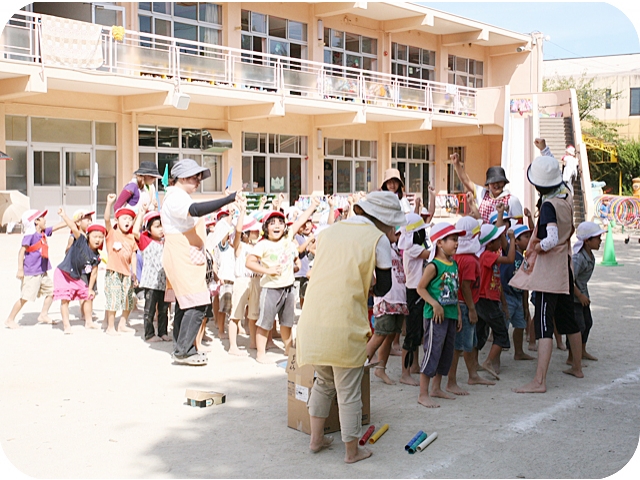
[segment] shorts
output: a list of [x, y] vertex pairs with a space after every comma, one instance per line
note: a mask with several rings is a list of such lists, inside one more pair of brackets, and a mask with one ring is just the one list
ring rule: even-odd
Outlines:
[[46, 272], [42, 274], [33, 276], [29, 275], [25, 275], [22, 280], [21, 287], [21, 293], [20, 298], [27, 301], [34, 301], [39, 297], [53, 295], [54, 286], [53, 282]]
[[402, 332], [402, 325], [406, 316], [399, 314], [385, 314], [374, 318], [374, 326], [375, 324], [374, 330], [375, 334], [382, 335], [394, 335]]
[[89, 299], [89, 289], [82, 279], [73, 279], [68, 273], [63, 271], [59, 268], [56, 268], [53, 279], [54, 283], [54, 289], [53, 296], [54, 300], [72, 301], [77, 300], [81, 301]]
[[437, 323], [430, 319], [424, 318], [424, 339], [423, 343], [424, 353], [424, 357], [421, 365], [420, 372], [431, 378], [436, 374], [447, 376], [453, 361], [455, 337], [457, 325], [457, 319], [451, 319], [445, 318], [441, 323]]
[[406, 335], [403, 344], [403, 349], [412, 352], [422, 344], [424, 330], [423, 321], [424, 301], [418, 294], [416, 289], [406, 288], [406, 297], [409, 314], [406, 318]]
[[476, 325], [470, 323], [469, 316], [469, 311], [467, 305], [461, 301], [459, 305], [461, 313], [462, 323], [462, 331], [456, 332], [455, 336], [454, 349], [458, 351], [471, 352], [477, 345], [478, 341], [476, 331]]
[[309, 280], [307, 277], [296, 277], [295, 281], [299, 282], [298, 294], [300, 299], [304, 299], [306, 294], [306, 291]]
[[536, 339], [545, 338], [553, 338], [554, 328], [554, 321], [557, 329], [560, 334], [572, 334], [580, 332], [580, 327], [575, 317], [575, 313], [573, 295], [542, 292], [537, 292], [536, 296], [535, 307], [534, 323]]
[[482, 350], [489, 336], [489, 328], [493, 333], [493, 344], [503, 348], [510, 348], [510, 342], [504, 314], [499, 301], [480, 298], [476, 306], [478, 317], [478, 323], [476, 324], [477, 342], [477, 349]]
[[111, 270], [107, 270], [105, 276], [105, 296], [106, 298], [105, 311], [131, 311], [135, 305], [134, 300], [134, 291], [132, 286], [131, 277]]
[[507, 330], [510, 324], [514, 327], [512, 328], [522, 329], [526, 328], [526, 323], [524, 311], [523, 298], [522, 294], [519, 296], [515, 296], [509, 295], [505, 293], [505, 297], [509, 311], [509, 315], [506, 321]]
[[218, 296], [219, 300], [219, 312], [230, 316], [232, 309], [232, 300], [233, 286], [233, 282], [228, 282], [226, 281], [220, 285]]
[[280, 288], [263, 288], [260, 297], [260, 314], [256, 326], [266, 330], [271, 330], [274, 326], [276, 314], [278, 316], [280, 325], [289, 328], [293, 327], [295, 314], [295, 292], [292, 284], [291, 286]]
[[261, 290], [260, 283], [260, 277], [237, 277], [233, 285], [232, 304], [230, 318], [236, 320], [241, 320], [244, 318], [245, 310], [248, 306], [247, 314], [247, 318], [253, 320], [257, 320], [260, 312], [260, 294]]

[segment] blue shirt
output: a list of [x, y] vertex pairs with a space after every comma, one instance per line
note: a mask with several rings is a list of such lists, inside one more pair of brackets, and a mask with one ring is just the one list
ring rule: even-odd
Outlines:
[[500, 264], [500, 277], [503, 290], [504, 294], [509, 295], [515, 297], [522, 296], [523, 290], [510, 286], [509, 282], [519, 268], [522, 264], [524, 256], [520, 252], [516, 250], [515, 262], [512, 264]]
[[82, 279], [88, 285], [92, 269], [100, 264], [100, 257], [98, 253], [93, 251], [89, 246], [87, 238], [81, 234], [73, 243], [67, 252], [63, 261], [58, 266], [59, 269], [65, 272], [74, 279]]

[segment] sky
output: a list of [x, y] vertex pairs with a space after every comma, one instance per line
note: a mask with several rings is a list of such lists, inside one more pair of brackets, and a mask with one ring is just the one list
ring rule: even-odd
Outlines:
[[623, 54], [628, 53], [640, 53], [640, 44], [638, 36], [640, 29], [640, 5], [630, 5], [638, 0], [614, 0], [609, 3], [599, 2], [458, 2], [416, 2], [422, 5], [438, 10], [472, 19], [520, 33], [530, 33], [538, 30], [551, 38], [544, 43], [544, 60], [554, 59]]

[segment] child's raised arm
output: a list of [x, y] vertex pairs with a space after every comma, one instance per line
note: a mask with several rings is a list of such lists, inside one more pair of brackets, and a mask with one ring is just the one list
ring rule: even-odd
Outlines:
[[310, 205], [296, 220], [292, 226], [290, 230], [292, 232], [297, 233], [299, 230], [313, 214], [317, 207], [319, 206], [320, 202], [319, 198], [314, 195], [311, 199]]
[[507, 256], [502, 255], [495, 261], [499, 264], [513, 264], [515, 261], [516, 246], [515, 237], [513, 230], [509, 229], [508, 232], [509, 239], [508, 246], [508, 252]]
[[138, 210], [132, 229], [132, 233], [136, 241], [139, 241], [140, 237], [140, 232], [144, 216], [147, 210], [147, 205], [145, 202]]
[[61, 206], [58, 210], [58, 214], [62, 219], [65, 225], [69, 227], [74, 238], [77, 239], [82, 233], [78, 228], [75, 222], [72, 221], [66, 214], [66, 213]]
[[425, 269], [417, 288], [417, 292], [420, 296], [423, 299], [433, 307], [433, 320], [437, 323], [441, 323], [444, 318], [444, 312], [443, 308], [429, 293], [426, 288], [435, 277], [437, 273], [437, 269], [433, 263], [429, 263]]
[[[471, 192], [466, 192], [467, 201], [467, 205], [469, 209], [469, 216], [470, 216], [476, 219], [480, 219], [481, 218], [475, 198], [475, 195]], [[432, 205], [435, 212], [435, 200]]]
[[105, 227], [107, 234], [111, 231], [112, 227], [110, 216], [112, 206], [116, 199], [116, 194], [112, 193], [107, 196], [107, 199], [104, 213], [104, 217]]
[[247, 206], [247, 200], [243, 195], [240, 200], [236, 202], [239, 213], [236, 225], [236, 233], [234, 237], [233, 244], [235, 255], [237, 257], [240, 255], [241, 251], [240, 247], [242, 234], [245, 215], [246, 210]]

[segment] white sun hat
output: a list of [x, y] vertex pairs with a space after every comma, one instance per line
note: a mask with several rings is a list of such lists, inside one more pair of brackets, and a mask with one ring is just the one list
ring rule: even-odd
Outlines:
[[475, 254], [480, 248], [480, 244], [478, 238], [481, 228], [481, 226], [476, 218], [466, 216], [459, 219], [456, 225], [457, 228], [465, 231], [465, 235], [460, 235], [458, 247], [456, 254]]
[[584, 244], [584, 240], [585, 241], [593, 237], [601, 235], [607, 231], [594, 222], [586, 221], [579, 224], [576, 230], [576, 236], [578, 241], [574, 244], [573, 249], [574, 254], [578, 253]]
[[401, 228], [401, 236], [398, 242], [398, 248], [401, 250], [408, 250], [413, 244], [413, 234], [418, 231], [424, 230], [429, 226], [424, 221], [421, 216], [415, 213], [409, 213], [405, 215], [407, 224]]
[[406, 225], [407, 222], [397, 195], [391, 192], [385, 191], [376, 191], [368, 193], [365, 198], [356, 203], [365, 213], [378, 220], [385, 225], [393, 227]]
[[488, 243], [494, 240], [500, 236], [505, 230], [507, 226], [496, 227], [495, 225], [487, 224], [483, 224], [480, 231], [479, 240], [481, 246], [480, 250], [475, 255], [480, 256], [485, 250]]
[[560, 169], [558, 161], [554, 157], [546, 156], [541, 156], [534, 159], [527, 171], [527, 178], [533, 186], [546, 188], [559, 186], [563, 182], [562, 173]]
[[431, 227], [429, 236], [432, 246], [429, 257], [428, 261], [431, 262], [435, 258], [437, 241], [451, 235], [464, 235], [466, 234], [465, 230], [460, 229], [455, 225], [453, 225], [447, 222], [440, 222]]

